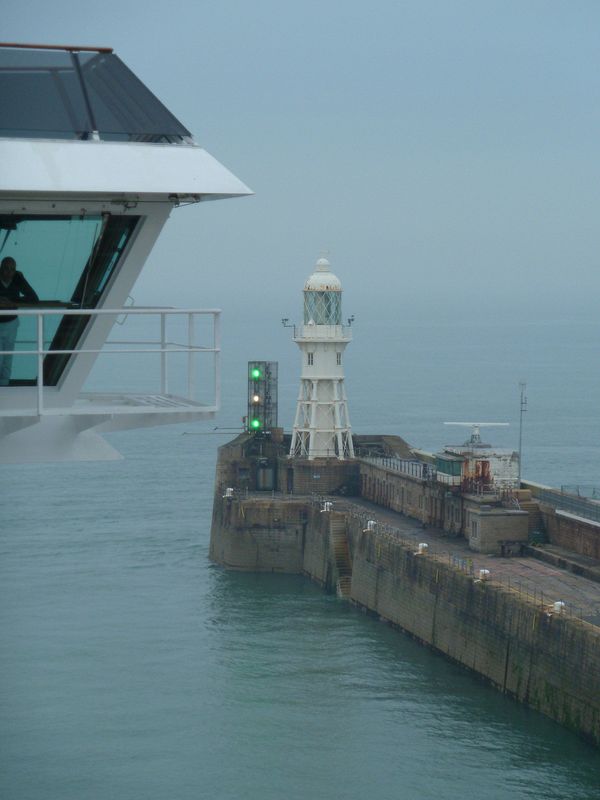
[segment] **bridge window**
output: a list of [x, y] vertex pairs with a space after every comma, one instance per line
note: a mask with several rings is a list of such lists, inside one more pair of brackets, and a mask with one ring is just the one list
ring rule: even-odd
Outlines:
[[[0, 214], [0, 260], [10, 255], [16, 262], [16, 270], [21, 272], [40, 299], [34, 307], [91, 309], [97, 306], [117, 266], [139, 218], [135, 216], [102, 215], [52, 216]], [[32, 354], [37, 348], [37, 317], [21, 315], [14, 349], [19, 353], [13, 358], [9, 385], [33, 385], [37, 379], [37, 358]], [[58, 314], [45, 316], [43, 326], [44, 349], [57, 350], [75, 349], [89, 319], [89, 315], [71, 315]], [[56, 385], [71, 356], [67, 354], [47, 354], [44, 360], [44, 385]]]
[[90, 139], [94, 130], [104, 139], [151, 142], [179, 142], [191, 134], [125, 65], [114, 53], [105, 51], [91, 52], [21, 48], [5, 46], [0, 50], [0, 136], [29, 138], [33, 137], [79, 139]]

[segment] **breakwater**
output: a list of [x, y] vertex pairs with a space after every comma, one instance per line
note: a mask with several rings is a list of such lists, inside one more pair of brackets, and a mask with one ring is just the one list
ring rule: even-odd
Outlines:
[[419, 553], [415, 543], [389, 533], [382, 524], [369, 531], [364, 515], [352, 513], [350, 503], [327, 510], [306, 497], [235, 494], [225, 498], [220, 487], [215, 494], [210, 551], [211, 559], [229, 568], [252, 571], [271, 571], [303, 574], [398, 627], [489, 681], [493, 686], [600, 745], [600, 627], [556, 611], [542, 596], [533, 598], [485, 579], [431, 552]]

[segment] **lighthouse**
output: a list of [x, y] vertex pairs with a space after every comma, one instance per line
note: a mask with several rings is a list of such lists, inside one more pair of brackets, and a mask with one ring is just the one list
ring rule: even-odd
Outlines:
[[300, 386], [289, 456], [310, 459], [325, 458], [348, 459], [354, 457], [354, 452], [344, 384], [343, 353], [351, 338], [350, 327], [342, 325], [342, 286], [340, 280], [331, 272], [329, 260], [320, 257], [304, 286], [304, 305], [303, 324], [294, 330], [294, 340], [300, 349], [302, 362]]

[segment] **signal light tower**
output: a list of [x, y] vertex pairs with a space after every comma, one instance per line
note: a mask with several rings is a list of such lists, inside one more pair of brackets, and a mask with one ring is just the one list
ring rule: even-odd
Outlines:
[[329, 261], [321, 257], [304, 287], [304, 323], [298, 331], [294, 327], [294, 340], [299, 346], [302, 357], [302, 367], [300, 388], [289, 456], [312, 459], [329, 457], [342, 460], [355, 457], [344, 385], [343, 352], [351, 340], [350, 325], [342, 326], [342, 286], [338, 278], [331, 272]]
[[271, 431], [277, 424], [277, 379], [278, 367], [277, 362], [257, 361], [250, 361], [248, 365], [248, 400], [247, 431], [251, 433], [262, 433]]

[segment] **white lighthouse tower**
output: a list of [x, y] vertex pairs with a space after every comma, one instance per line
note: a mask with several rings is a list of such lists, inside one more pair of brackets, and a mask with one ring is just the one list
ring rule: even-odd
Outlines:
[[336, 458], [342, 460], [354, 457], [353, 445], [344, 384], [343, 353], [351, 338], [350, 328], [342, 325], [342, 286], [338, 278], [332, 273], [327, 259], [320, 258], [304, 287], [304, 320], [299, 329], [294, 329], [294, 340], [300, 348], [302, 359], [301, 381], [290, 451], [290, 456], [312, 459], [319, 458]]

